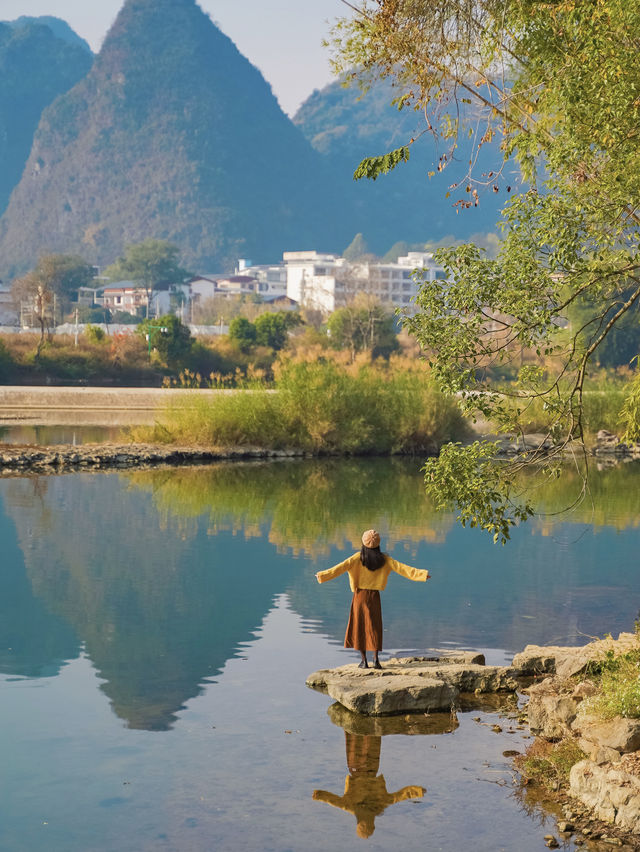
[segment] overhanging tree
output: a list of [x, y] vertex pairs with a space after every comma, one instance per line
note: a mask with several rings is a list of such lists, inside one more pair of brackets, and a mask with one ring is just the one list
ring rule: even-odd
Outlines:
[[[439, 251], [438, 259], [450, 273], [450, 281], [423, 281], [418, 300], [419, 313], [405, 321], [429, 355], [436, 378], [444, 390], [457, 395], [464, 413], [489, 417], [502, 432], [521, 433], [528, 408], [542, 401], [547, 413], [547, 431], [559, 453], [569, 447], [584, 447], [583, 392], [591, 361], [611, 331], [640, 299], [640, 68], [636, 60], [640, 44], [640, 2], [633, 0], [367, 0], [349, 5], [355, 14], [337, 24], [334, 44], [337, 70], [358, 69], [350, 73], [364, 86], [377, 77], [390, 77], [397, 86], [397, 108], [423, 111], [425, 121], [423, 135], [439, 144], [439, 158], [433, 174], [445, 173], [466, 135], [474, 140], [465, 179], [443, 188], [443, 196], [460, 209], [482, 203], [482, 192], [511, 192], [504, 164], [517, 163], [528, 189], [510, 197], [503, 214], [504, 241], [495, 261], [471, 245]], [[530, 515], [532, 507], [514, 494], [514, 468], [544, 461], [543, 470], [557, 472], [554, 459], [533, 452], [509, 466], [492, 464], [496, 447], [476, 443], [470, 447], [450, 446], [425, 468], [427, 487], [441, 505], [456, 504], [462, 522], [482, 526], [504, 542], [513, 523]], [[353, 177], [376, 178], [407, 161], [417, 136], [398, 149], [364, 160]], [[538, 353], [541, 365], [521, 368], [516, 390], [503, 388], [492, 379], [496, 369], [519, 358], [523, 349]], [[499, 138], [499, 157], [492, 171], [478, 174], [475, 165], [479, 149]], [[630, 438], [639, 436], [640, 387], [635, 386], [627, 409]], [[581, 314], [583, 325], [565, 329], [570, 312]], [[575, 459], [582, 467], [587, 488], [588, 456], [579, 452]]]

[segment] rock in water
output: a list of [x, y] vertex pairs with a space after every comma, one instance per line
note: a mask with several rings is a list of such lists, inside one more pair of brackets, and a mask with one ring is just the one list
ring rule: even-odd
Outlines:
[[348, 710], [370, 716], [381, 716], [451, 710], [461, 693], [513, 692], [516, 688], [513, 670], [503, 667], [495, 667], [444, 658], [436, 660], [415, 657], [388, 660], [381, 671], [360, 668], [355, 664], [316, 672], [307, 677], [307, 685], [327, 693]]

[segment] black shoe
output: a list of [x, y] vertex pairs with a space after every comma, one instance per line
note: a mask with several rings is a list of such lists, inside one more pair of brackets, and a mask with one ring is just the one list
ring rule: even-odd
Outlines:
[[382, 668], [381, 664], [380, 664], [379, 660], [376, 660], [373, 665], [373, 668], [376, 669], [381, 670]]
[[358, 666], [360, 668], [368, 668], [368, 663], [365, 661], [361, 661]]

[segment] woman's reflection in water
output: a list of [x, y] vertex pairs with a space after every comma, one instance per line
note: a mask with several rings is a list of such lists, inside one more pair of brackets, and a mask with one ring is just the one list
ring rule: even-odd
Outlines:
[[427, 790], [420, 786], [407, 786], [394, 793], [389, 793], [386, 788], [386, 781], [382, 774], [378, 775], [382, 736], [353, 734], [345, 731], [347, 768], [349, 773], [345, 780], [345, 790], [342, 796], [323, 790], [314, 790], [313, 795], [314, 800], [322, 801], [354, 814], [357, 821], [357, 834], [363, 838], [371, 837], [375, 830], [375, 818], [383, 813], [388, 806], [404, 800], [422, 798]]

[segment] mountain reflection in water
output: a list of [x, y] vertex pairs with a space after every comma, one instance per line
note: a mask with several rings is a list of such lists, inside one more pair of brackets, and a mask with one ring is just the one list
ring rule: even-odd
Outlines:
[[[592, 497], [568, 515], [537, 519], [515, 531], [512, 542], [502, 549], [476, 531], [462, 530], [450, 514], [436, 513], [425, 496], [417, 459], [365, 459], [267, 463], [226, 463], [209, 466], [121, 473], [4, 479], [0, 481], [0, 533], [3, 539], [3, 563], [0, 575], [0, 673], [28, 677], [47, 677], [84, 650], [95, 666], [114, 711], [132, 729], [168, 731], [187, 701], [199, 694], [254, 635], [276, 597], [283, 593], [308, 630], [325, 635], [341, 646], [349, 603], [347, 581], [319, 591], [313, 573], [342, 559], [357, 547], [362, 530], [374, 526], [383, 534], [383, 547], [401, 560], [432, 571], [428, 594], [417, 599], [408, 584], [390, 582], [383, 598], [386, 651], [405, 649], [424, 651], [445, 646], [516, 651], [529, 642], [582, 643], [588, 636], [631, 627], [637, 610], [637, 564], [640, 494], [637, 465], [592, 474]], [[536, 488], [535, 498], [547, 513], [572, 503], [579, 481], [569, 470], [558, 480]], [[309, 660], [309, 671], [322, 665], [322, 660]]]

